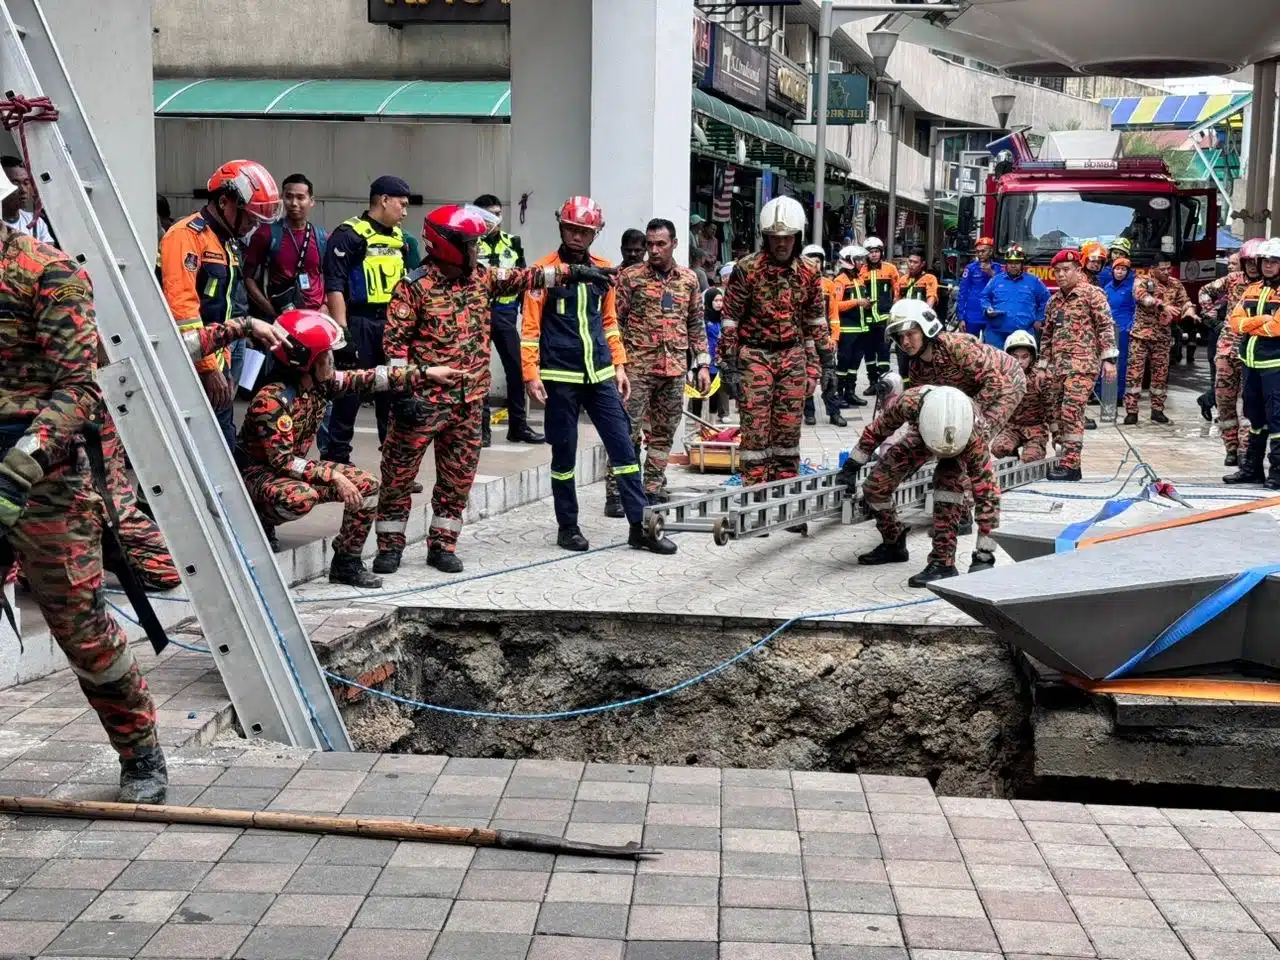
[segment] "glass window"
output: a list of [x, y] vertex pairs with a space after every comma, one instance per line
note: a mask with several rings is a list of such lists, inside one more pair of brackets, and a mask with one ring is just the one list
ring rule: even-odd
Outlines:
[[1078, 249], [1084, 242], [1095, 241], [1107, 245], [1120, 236], [1131, 240], [1134, 265], [1151, 265], [1161, 250], [1164, 238], [1175, 239], [1177, 235], [1175, 224], [1177, 205], [1173, 196], [1102, 191], [1048, 191], [1004, 194], [1001, 198], [997, 218], [997, 249], [1004, 249], [1015, 242], [1026, 248], [1029, 262], [1046, 264], [1062, 249]]

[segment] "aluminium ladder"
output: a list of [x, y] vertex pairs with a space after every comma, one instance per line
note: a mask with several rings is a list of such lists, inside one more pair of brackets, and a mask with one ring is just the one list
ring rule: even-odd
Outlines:
[[39, 0], [4, 0], [0, 40], [0, 87], [7, 97], [49, 97], [59, 114], [56, 122], [31, 122], [26, 128], [30, 172], [53, 222], [62, 248], [86, 269], [94, 283], [99, 334], [111, 363], [99, 370], [99, 383], [179, 570], [245, 734], [295, 745], [342, 750], [352, 749], [343, 721], [186, 349], [155, 278], [151, 261], [128, 215], [71, 82]]

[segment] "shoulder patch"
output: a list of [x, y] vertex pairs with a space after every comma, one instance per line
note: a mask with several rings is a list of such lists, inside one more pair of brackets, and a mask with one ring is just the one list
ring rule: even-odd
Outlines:
[[419, 280], [426, 276], [428, 271], [426, 266], [422, 265], [408, 272], [405, 277], [411, 283]]
[[186, 270], [193, 273], [197, 272], [199, 265], [199, 256], [194, 252], [188, 252], [184, 257], [184, 266]]
[[402, 300], [396, 300], [392, 308], [392, 312], [394, 316], [400, 319], [407, 319], [412, 316], [413, 311], [409, 305]]
[[292, 417], [287, 414], [282, 414], [276, 421], [276, 430], [282, 433], [292, 432], [293, 427]]
[[196, 217], [188, 221], [187, 228], [197, 233], [203, 232], [208, 228], [206, 223], [201, 217]]

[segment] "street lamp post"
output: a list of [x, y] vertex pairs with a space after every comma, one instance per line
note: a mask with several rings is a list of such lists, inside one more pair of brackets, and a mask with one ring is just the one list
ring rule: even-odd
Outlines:
[[992, 97], [992, 102], [998, 118], [998, 126], [994, 128], [970, 127], [934, 127], [930, 128], [929, 147], [930, 164], [927, 231], [926, 262], [931, 262], [936, 250], [937, 227], [936, 218], [937, 176], [938, 158], [941, 144], [944, 140], [977, 132], [1004, 132], [1007, 128], [1009, 118], [1017, 97], [1012, 94], [999, 94]]
[[[811, 241], [820, 247], [823, 243], [823, 218], [825, 203], [827, 116], [831, 36], [837, 27], [865, 16], [896, 14], [921, 16], [962, 11], [963, 7], [955, 3], [932, 3], [924, 5], [904, 5], [896, 3], [852, 3], [835, 0], [819, 0], [821, 6], [818, 39], [817, 91], [815, 113], [814, 219]], [[882, 77], [889, 55], [899, 35], [886, 31], [873, 31], [869, 38], [873, 57], [877, 62], [877, 75]], [[876, 55], [875, 38], [876, 33], [892, 38], [882, 64]], [[890, 185], [890, 211], [894, 209], [896, 182]], [[896, 147], [891, 162], [891, 178], [896, 179]], [[899, 88], [895, 87], [894, 104], [900, 104]], [[891, 125], [893, 124], [895, 108], [891, 108]]]

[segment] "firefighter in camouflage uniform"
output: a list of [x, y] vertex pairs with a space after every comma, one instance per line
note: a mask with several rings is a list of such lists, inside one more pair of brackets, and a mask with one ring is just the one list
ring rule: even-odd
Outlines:
[[432, 518], [428, 535], [428, 564], [446, 573], [462, 572], [462, 562], [456, 555], [456, 546], [481, 450], [481, 418], [490, 383], [490, 304], [494, 299], [566, 282], [609, 282], [603, 273], [585, 264], [527, 268], [483, 266], [479, 263], [478, 242], [495, 227], [496, 217], [479, 207], [448, 205], [426, 215], [423, 230], [425, 262], [398, 283], [391, 298], [384, 335], [384, 351], [392, 369], [412, 363], [422, 367], [449, 366], [460, 372], [455, 381], [433, 384], [415, 396], [400, 393], [392, 404], [391, 421], [382, 455], [382, 481], [375, 527], [379, 550], [373, 566], [374, 573], [394, 573], [401, 563], [411, 502], [411, 489], [428, 446], [435, 444], [436, 481], [432, 493]]
[[819, 272], [814, 263], [801, 257], [800, 236], [807, 222], [803, 208], [793, 197], [778, 197], [766, 204], [759, 215], [765, 248], [738, 261], [727, 283], [722, 314], [722, 332], [718, 347], [722, 374], [740, 382], [740, 458], [745, 486], [794, 477], [799, 474], [801, 422], [805, 398], [821, 390], [827, 396], [836, 390], [835, 356], [830, 337], [828, 310]]
[[1008, 423], [997, 435], [991, 444], [992, 457], [998, 459], [1017, 455], [1025, 464], [1045, 459], [1050, 438], [1048, 423], [1051, 386], [1048, 372], [1035, 368], [1038, 349], [1034, 336], [1026, 330], [1018, 330], [1008, 336], [1003, 349], [1018, 360], [1026, 377], [1027, 387], [1024, 395]]
[[1126, 410], [1125, 425], [1136, 425], [1144, 372], [1150, 372], [1151, 421], [1161, 424], [1171, 423], [1164, 412], [1171, 354], [1175, 336], [1182, 336], [1174, 329], [1182, 319], [1195, 317], [1195, 310], [1181, 282], [1170, 274], [1172, 263], [1170, 255], [1161, 253], [1148, 276], [1138, 278], [1135, 284], [1136, 314], [1130, 337], [1130, 351], [1126, 374], [1124, 405]]
[[101, 437], [107, 468], [107, 481], [118, 513], [119, 523], [118, 535], [127, 561], [137, 576], [140, 583], [148, 589], [162, 591], [177, 588], [181, 583], [181, 579], [163, 536], [156, 522], [139, 507], [135, 491], [126, 471], [125, 450], [111, 418], [104, 414]]
[[[86, 422], [102, 423], [103, 403], [96, 381], [98, 338], [90, 279], [63, 252], [0, 224], [0, 308], [5, 318], [0, 334], [0, 528], [6, 552], [20, 560], [32, 594], [121, 761], [120, 801], [134, 803], [162, 803], [167, 789], [167, 766], [156, 734], [156, 708], [121, 628], [107, 611], [103, 594], [103, 537], [108, 520], [105, 502], [96, 490], [80, 442]], [[6, 181], [0, 184], [0, 199], [17, 189]]]
[[1041, 356], [1037, 366], [1048, 371], [1051, 378], [1050, 428], [1055, 442], [1062, 445], [1062, 461], [1049, 471], [1048, 478], [1057, 481], [1079, 481], [1081, 477], [1081, 456], [1084, 438], [1086, 405], [1100, 371], [1105, 380], [1115, 380], [1118, 353], [1115, 326], [1106, 294], [1085, 276], [1080, 252], [1062, 249], [1051, 262], [1058, 289], [1046, 304], [1044, 324], [1040, 338]]
[[1208, 420], [1212, 418], [1211, 407], [1217, 406], [1220, 432], [1226, 453], [1224, 465], [1238, 467], [1240, 442], [1239, 404], [1243, 380], [1243, 365], [1239, 353], [1239, 338], [1226, 321], [1242, 299], [1247, 288], [1262, 277], [1257, 252], [1263, 240], [1256, 238], [1245, 241], [1240, 250], [1240, 269], [1207, 284], [1200, 292], [1200, 301], [1206, 318], [1215, 312], [1220, 314], [1220, 327], [1213, 359], [1214, 373], [1211, 396], [1199, 399], [1203, 416]]

